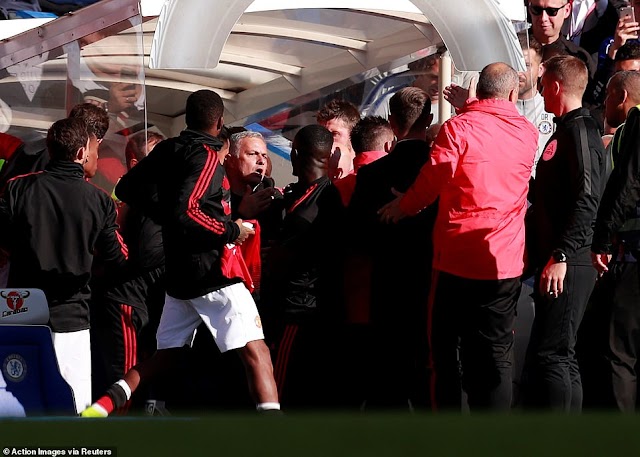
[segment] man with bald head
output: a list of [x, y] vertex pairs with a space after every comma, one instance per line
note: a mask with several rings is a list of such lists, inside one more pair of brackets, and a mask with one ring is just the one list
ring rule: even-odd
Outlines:
[[606, 186], [599, 209], [591, 248], [594, 265], [603, 276], [598, 287], [602, 292], [597, 296], [606, 300], [606, 308], [610, 309], [607, 345], [604, 351], [608, 369], [607, 387], [611, 388], [616, 407], [625, 412], [635, 412], [637, 393], [637, 377], [636, 366], [640, 345], [637, 335], [640, 327], [640, 292], [637, 260], [640, 256], [640, 180], [640, 109], [640, 71], [619, 71], [608, 82], [605, 109], [607, 123], [617, 128], [612, 151], [615, 166]]
[[443, 124], [433, 146], [430, 159], [421, 169], [417, 178], [404, 194], [395, 191], [397, 198], [380, 209], [379, 214], [383, 221], [395, 223], [406, 217], [414, 216], [439, 198], [438, 212], [433, 232], [433, 277], [428, 326], [433, 359], [432, 406], [436, 409], [461, 409], [461, 383], [468, 396], [470, 409], [509, 410], [512, 399], [512, 360], [515, 311], [521, 285], [520, 280], [524, 267], [524, 218], [527, 206], [527, 192], [537, 146], [537, 130], [529, 121], [518, 113], [515, 104], [518, 98], [519, 80], [517, 72], [507, 64], [498, 62], [487, 65], [481, 72], [476, 89], [471, 88], [470, 98], [457, 115]]
[[555, 115], [556, 131], [548, 142], [537, 165], [535, 181], [532, 185], [533, 214], [528, 249], [528, 258], [536, 277], [535, 316], [525, 369], [527, 381], [525, 402], [532, 406], [567, 412], [579, 412], [582, 407], [582, 383], [575, 352], [578, 331], [589, 298], [596, 280], [596, 270], [591, 266], [590, 250], [596, 213], [606, 178], [606, 157], [597, 122], [586, 108], [582, 108], [582, 98], [588, 81], [588, 70], [580, 59], [567, 55], [560, 55], [543, 62], [544, 70], [542, 81], [545, 110]]

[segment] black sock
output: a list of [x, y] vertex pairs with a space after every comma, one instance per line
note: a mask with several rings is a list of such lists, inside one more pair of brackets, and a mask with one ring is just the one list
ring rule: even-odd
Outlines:
[[127, 397], [125, 392], [123, 388], [119, 384], [115, 383], [107, 390], [106, 394], [112, 399], [115, 409], [122, 408], [127, 401]]

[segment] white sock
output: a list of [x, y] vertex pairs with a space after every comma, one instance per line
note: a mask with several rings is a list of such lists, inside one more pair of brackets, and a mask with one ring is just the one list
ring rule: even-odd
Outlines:
[[119, 380], [115, 383], [120, 386], [123, 390], [126, 396], [127, 401], [131, 399], [132, 392], [131, 389], [124, 379]]
[[264, 403], [260, 403], [256, 405], [256, 410], [259, 411], [276, 410], [280, 410], [280, 403], [276, 402], [266, 402]]

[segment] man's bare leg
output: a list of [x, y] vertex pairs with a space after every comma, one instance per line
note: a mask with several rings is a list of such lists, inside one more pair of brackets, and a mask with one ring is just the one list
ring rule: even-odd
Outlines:
[[269, 350], [263, 340], [250, 341], [246, 346], [236, 350], [244, 365], [250, 393], [256, 404], [258, 410], [269, 410], [280, 409], [277, 386], [274, 379], [272, 363]]
[[173, 367], [182, 355], [184, 348], [171, 348], [156, 351], [153, 356], [130, 369], [123, 378], [112, 385], [103, 396], [81, 413], [82, 417], [106, 417], [116, 409], [120, 408], [129, 400], [140, 384], [152, 380], [157, 376], [167, 371]]

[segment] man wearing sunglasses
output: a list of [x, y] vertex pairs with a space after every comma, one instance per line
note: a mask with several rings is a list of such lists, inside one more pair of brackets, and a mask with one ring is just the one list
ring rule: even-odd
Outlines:
[[571, 0], [529, 0], [528, 5], [528, 11], [534, 37], [543, 45], [543, 62], [554, 55], [563, 54], [568, 54], [579, 58], [586, 64], [589, 71], [589, 79], [593, 77], [596, 67], [594, 60], [586, 50], [562, 36], [561, 31], [565, 19], [570, 16], [571, 12], [572, 4]]

